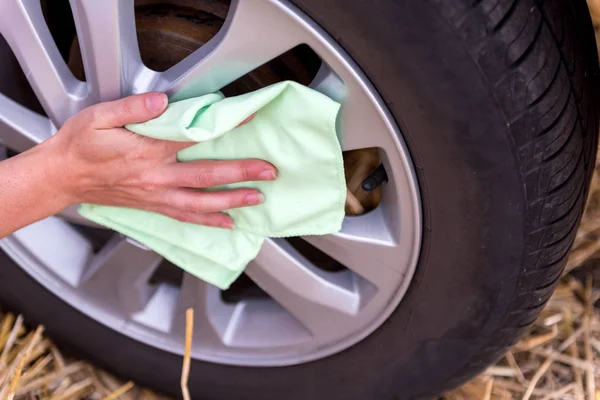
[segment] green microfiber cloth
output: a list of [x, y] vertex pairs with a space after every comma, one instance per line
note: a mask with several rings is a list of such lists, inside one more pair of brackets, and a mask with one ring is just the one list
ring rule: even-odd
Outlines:
[[[226, 185], [219, 188], [254, 187], [265, 195], [265, 202], [261, 205], [228, 210], [235, 223], [233, 230], [202, 226], [180, 222], [159, 214], [141, 210], [86, 204], [79, 207], [79, 213], [88, 219], [117, 231], [147, 246], [186, 271], [224, 290], [242, 273], [244, 268], [258, 253], [265, 237], [282, 237], [329, 234], [341, 230], [346, 193], [342, 153], [335, 127], [339, 104], [322, 94], [299, 84], [285, 81], [244, 95], [229, 98], [217, 93], [171, 103], [163, 114], [157, 118], [140, 124], [126, 125], [127, 129], [144, 136], [175, 141], [192, 141], [198, 144], [180, 151], [177, 156], [180, 162], [202, 159], [223, 160], [254, 158], [268, 161], [278, 169], [278, 177], [275, 181], [253, 182]], [[240, 127], [235, 128], [252, 113], [257, 113], [252, 121]]]

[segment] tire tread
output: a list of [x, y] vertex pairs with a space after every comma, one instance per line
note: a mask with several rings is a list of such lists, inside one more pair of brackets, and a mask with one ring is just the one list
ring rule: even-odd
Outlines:
[[[530, 245], [524, 257], [525, 261], [517, 292], [505, 317], [504, 329], [491, 334], [482, 353], [471, 359], [449, 385], [456, 386], [503, 354], [507, 347], [513, 344], [527, 327], [534, 322], [553, 292], [561, 276], [582, 215], [596, 155], [598, 120], [591, 97], [597, 89], [596, 50], [589, 45], [592, 40], [573, 40], [582, 32], [577, 32], [577, 19], [582, 17], [583, 9], [576, 10], [576, 1], [499, 0], [491, 7], [486, 1], [473, 5], [467, 10], [461, 26], [454, 25], [490, 85], [503, 113], [510, 126], [512, 137], [518, 147], [518, 157], [521, 162], [529, 211], [529, 219], [525, 227]], [[478, 32], [473, 27], [478, 21], [486, 27], [486, 34], [470, 38], [463, 27], [470, 26], [470, 32]], [[575, 54], [587, 54], [589, 59], [577, 59]], [[578, 48], [586, 42], [587, 48]]]

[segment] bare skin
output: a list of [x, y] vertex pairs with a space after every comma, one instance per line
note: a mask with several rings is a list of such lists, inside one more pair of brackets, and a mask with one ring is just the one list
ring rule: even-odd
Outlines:
[[68, 120], [52, 138], [27, 151], [0, 163], [0, 238], [36, 221], [57, 213], [72, 204], [89, 203], [136, 208], [160, 213], [180, 221], [232, 229], [234, 221], [221, 211], [233, 208], [256, 205], [263, 201], [262, 195], [254, 189], [247, 188], [224, 191], [206, 192], [198, 190], [235, 182], [270, 180], [276, 179], [276, 169], [269, 163], [259, 160], [216, 161], [208, 160], [179, 163], [176, 159], [177, 152], [194, 144], [150, 139], [132, 133], [121, 127], [127, 124], [147, 121], [160, 115], [167, 107], [166, 95], [160, 93], [147, 93], [89, 107]]

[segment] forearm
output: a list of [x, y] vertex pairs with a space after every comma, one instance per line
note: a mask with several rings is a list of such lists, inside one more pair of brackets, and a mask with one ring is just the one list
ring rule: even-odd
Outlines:
[[49, 163], [47, 146], [42, 145], [0, 163], [0, 238], [4, 237], [13, 232], [27, 225], [59, 212], [69, 204], [67, 196], [62, 192], [60, 187], [51, 175], [58, 173], [60, 166]]

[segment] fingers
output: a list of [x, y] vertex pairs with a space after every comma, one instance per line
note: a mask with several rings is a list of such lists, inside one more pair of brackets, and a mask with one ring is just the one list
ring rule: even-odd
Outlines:
[[204, 160], [170, 164], [160, 171], [161, 176], [158, 179], [162, 185], [173, 187], [206, 188], [227, 184], [250, 181], [258, 181], [275, 180], [277, 173], [275, 167], [265, 161], [254, 159], [248, 159], [244, 160], [218, 161]]
[[[129, 124], [145, 122], [162, 114], [168, 106], [168, 99], [166, 94], [158, 92], [151, 92], [132, 96], [117, 100], [97, 104], [86, 109], [79, 114], [88, 120], [92, 128], [104, 129], [117, 128]], [[252, 114], [238, 125], [238, 127], [250, 122], [256, 115]], [[182, 148], [189, 147], [193, 143], [187, 143]]]
[[225, 214], [220, 212], [210, 213], [199, 213], [187, 212], [173, 208], [167, 207], [160, 208], [149, 209], [149, 211], [157, 212], [181, 222], [191, 223], [199, 225], [218, 227], [227, 229], [231, 229], [235, 226], [232, 218]]
[[169, 153], [174, 155], [173, 162], [177, 161], [175, 152], [176, 153], [187, 148], [198, 144], [198, 142], [182, 142], [172, 141], [160, 140], [159, 142], [163, 147], [165, 152]]
[[181, 211], [187, 213], [212, 213], [230, 209], [256, 205], [260, 204], [264, 202], [264, 197], [261, 193], [254, 189], [237, 189], [225, 191], [213, 192], [207, 192], [190, 189], [173, 189], [167, 191], [162, 194], [162, 198], [164, 205]]
[[255, 114], [252, 114], [239, 124], [237, 127], [239, 127], [250, 122], [255, 116]]
[[168, 102], [165, 93], [151, 92], [148, 93], [130, 96], [125, 98], [113, 101], [101, 103], [90, 107], [83, 111], [82, 115], [89, 120], [91, 127], [99, 129], [107, 129], [121, 127], [128, 124], [144, 122], [157, 117], [166, 109]]

